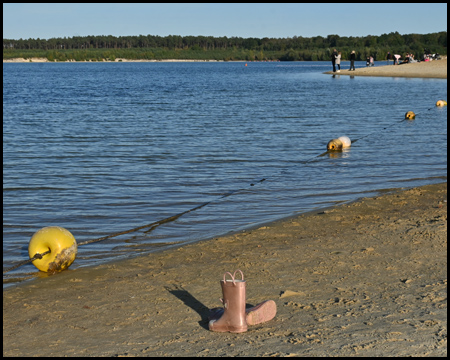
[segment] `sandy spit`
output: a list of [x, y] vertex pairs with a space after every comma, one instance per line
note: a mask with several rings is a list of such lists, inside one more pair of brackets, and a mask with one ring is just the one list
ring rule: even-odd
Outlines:
[[[404, 77], [427, 78], [436, 78], [447, 79], [447, 57], [445, 59], [433, 61], [398, 65], [389, 65], [359, 68], [354, 71], [349, 71], [349, 69], [344, 69], [341, 65], [341, 70], [338, 74], [331, 71], [326, 72], [323, 74], [333, 74], [336, 76], [344, 75], [357, 76], [371, 76], [394, 77]], [[331, 67], [331, 60], [330, 62], [330, 69]]]
[[[96, 267], [69, 270], [3, 291], [3, 356], [270, 356], [274, 357], [311, 356], [447, 356], [447, 183], [403, 190], [398, 190], [331, 208], [319, 210], [250, 230], [161, 252]], [[215, 333], [208, 330], [208, 308], [220, 306], [221, 291], [219, 283], [224, 271], [243, 270], [247, 284], [247, 303], [254, 304], [273, 298], [279, 311], [273, 320], [256, 326], [241, 334]]]
[[[99, 62], [222, 62], [218, 60], [187, 60], [189, 59], [183, 60], [176, 59], [158, 60], [133, 60], [122, 58], [117, 58], [113, 61], [104, 60]], [[31, 58], [27, 59], [23, 58], [13, 58], [11, 59], [3, 59], [3, 63], [33, 63], [52, 62], [45, 58]], [[72, 62], [76, 63], [78, 61], [72, 60], [68, 60], [64, 62]], [[81, 61], [84, 62], [96, 62], [94, 61]], [[59, 62], [54, 62], [57, 63]]]

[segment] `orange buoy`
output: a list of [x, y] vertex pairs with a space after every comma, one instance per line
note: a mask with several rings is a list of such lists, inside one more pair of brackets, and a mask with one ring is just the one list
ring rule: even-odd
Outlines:
[[337, 139], [333, 139], [329, 141], [327, 145], [327, 150], [335, 151], [339, 151], [343, 149], [343, 144], [341, 140]]
[[405, 115], [405, 119], [415, 119], [415, 113], [412, 111], [408, 111]]
[[436, 106], [443, 107], [441, 106], [446, 106], [447, 104], [447, 102], [443, 100], [439, 100], [436, 102]]

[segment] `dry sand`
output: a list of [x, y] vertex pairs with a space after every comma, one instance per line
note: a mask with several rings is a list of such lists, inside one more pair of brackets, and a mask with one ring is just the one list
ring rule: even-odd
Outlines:
[[[354, 71], [350, 71], [341, 67], [340, 73], [334, 73], [330, 71], [324, 74], [334, 74], [337, 76], [341, 75], [360, 76], [372, 76], [395, 77], [410, 77], [433, 78], [438, 78], [447, 79], [447, 58], [428, 62], [424, 62], [398, 65], [389, 65], [359, 68]], [[331, 61], [330, 66], [331, 68]]]
[[[447, 356], [447, 183], [394, 192], [277, 222], [255, 229], [178, 248], [96, 267], [70, 270], [3, 291], [3, 356]], [[220, 306], [221, 292], [219, 282], [224, 272], [242, 269], [247, 281], [247, 303], [254, 304], [272, 298], [278, 306], [277, 316], [271, 321], [251, 327], [245, 334], [213, 333], [207, 329], [208, 308]]]

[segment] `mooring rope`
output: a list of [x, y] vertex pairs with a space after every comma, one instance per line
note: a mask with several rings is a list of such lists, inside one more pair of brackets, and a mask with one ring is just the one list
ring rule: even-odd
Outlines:
[[17, 264], [3, 271], [3, 274], [7, 272], [11, 271], [21, 266], [33, 261], [37, 259], [43, 259], [41, 258], [51, 252], [50, 251], [50, 250], [47, 251], [41, 254], [40, 253], [36, 253], [33, 258], [20, 262]]
[[[102, 237], [78, 243], [77, 247], [101, 241], [140, 230], [146, 228], [152, 228], [146, 231], [147, 232], [151, 231], [158, 226], [175, 220], [188, 213], [199, 209], [209, 204], [239, 192], [248, 189], [246, 188], [240, 188], [228, 192], [215, 199], [203, 203], [185, 211], [179, 213], [155, 222], [112, 234]], [[3, 274], [35, 260], [40, 259], [51, 251], [49, 250], [41, 254], [37, 253], [31, 258], [21, 262], [3, 271]], [[316, 155], [304, 161], [300, 162], [300, 164], [305, 164], [319, 157], [322, 157], [333, 151], [328, 150], [318, 155]], [[404, 119], [397, 121], [381, 129], [385, 130], [391, 127], [399, 124], [410, 119]], [[352, 144], [373, 134], [380, 130], [377, 130], [351, 141]], [[267, 178], [262, 178], [259, 180], [253, 182], [248, 186], [254, 186], [267, 180]], [[288, 168], [281, 169], [280, 173], [286, 172]], [[277, 174], [271, 177], [273, 178], [277, 179]], [[429, 108], [424, 111], [432, 110], [434, 108]], [[419, 112], [414, 115], [420, 114]]]

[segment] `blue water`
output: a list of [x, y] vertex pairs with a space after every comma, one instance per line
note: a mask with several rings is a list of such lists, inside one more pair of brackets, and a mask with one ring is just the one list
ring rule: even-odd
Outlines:
[[[241, 230], [300, 213], [372, 195], [383, 189], [417, 186], [447, 181], [447, 108], [435, 108], [436, 100], [447, 99], [447, 80], [427, 79], [333, 76], [322, 74], [332, 68], [328, 62], [249, 63], [247, 67], [243, 62], [215, 63], [63, 63], [3, 64], [3, 269], [28, 258], [27, 246], [33, 233], [45, 226], [57, 225], [67, 229], [81, 242], [152, 223], [208, 203], [167, 223], [103, 241], [79, 247], [78, 255], [71, 269], [136, 255]], [[39, 275], [37, 269], [30, 263], [4, 275], [4, 287]], [[347, 152], [325, 154], [327, 141], [343, 135], [357, 140]], [[415, 120], [402, 120], [409, 109], [417, 114]]]

